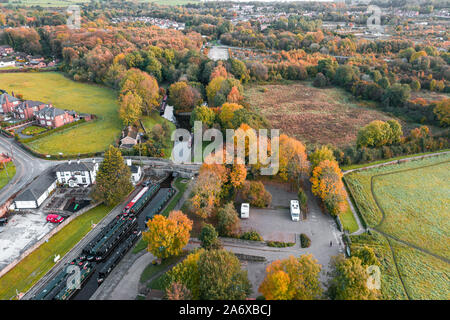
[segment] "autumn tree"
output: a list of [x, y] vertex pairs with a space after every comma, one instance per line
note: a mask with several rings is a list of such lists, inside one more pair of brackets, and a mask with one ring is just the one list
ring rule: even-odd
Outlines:
[[333, 300], [377, 300], [380, 295], [379, 290], [371, 289], [367, 286], [367, 281], [369, 276], [360, 259], [354, 256], [346, 259], [343, 255], [338, 255], [340, 256], [333, 257], [330, 264], [332, 270], [329, 274], [331, 278], [328, 283], [327, 294], [328, 297]]
[[363, 247], [356, 249], [352, 254], [352, 256], [358, 257], [361, 261], [362, 266], [380, 265], [380, 264], [372, 247], [364, 246]]
[[228, 73], [225, 67], [222, 62], [223, 61], [219, 61], [218, 64], [213, 70], [210, 77], [210, 80], [212, 80], [215, 78], [219, 77], [228, 78]]
[[240, 190], [240, 194], [244, 202], [248, 202], [251, 206], [258, 207], [268, 207], [272, 201], [272, 197], [270, 193], [266, 189], [261, 181], [245, 181], [242, 185]]
[[324, 160], [313, 170], [311, 179], [310, 180], [312, 184], [312, 190], [313, 194], [319, 197], [324, 203], [329, 212], [333, 215], [338, 215], [347, 209], [346, 192], [342, 180], [343, 175], [336, 161]]
[[188, 242], [190, 237], [190, 232], [192, 228], [192, 221], [180, 211], [171, 211], [167, 218], [161, 215], [156, 215], [147, 222], [148, 231], [143, 233], [143, 237], [147, 244], [147, 250], [157, 257], [163, 259], [180, 254], [182, 250]]
[[190, 300], [192, 299], [192, 295], [189, 289], [183, 284], [176, 282], [172, 282], [169, 286], [166, 291], [166, 295], [168, 300]]
[[326, 160], [334, 161], [336, 160], [331, 149], [326, 146], [321, 146], [323, 147], [317, 148], [309, 155], [309, 159], [312, 168], [315, 168], [321, 161]]
[[238, 104], [242, 102], [243, 98], [243, 97], [236, 86], [233, 86], [230, 92], [227, 97], [227, 102], [231, 103], [235, 103]]
[[194, 108], [194, 109], [191, 113], [190, 122], [191, 126], [194, 126], [194, 122], [197, 121], [201, 121], [204, 127], [209, 128], [213, 126], [215, 119], [215, 114], [213, 110], [207, 106], [201, 105], [203, 106], [198, 106]]
[[138, 69], [132, 68], [127, 72], [120, 85], [120, 95], [126, 95], [129, 91], [139, 96], [142, 100], [142, 106], [144, 112], [148, 115], [159, 106], [159, 87], [157, 82], [155, 78], [149, 75], [149, 74]]
[[279, 175], [282, 179], [286, 181], [291, 180], [297, 181], [301, 176], [309, 173], [310, 168], [310, 164], [307, 158], [306, 150], [305, 145], [301, 142], [297, 140], [286, 135], [282, 134], [279, 138]]
[[247, 272], [241, 269], [240, 263], [234, 254], [225, 250], [209, 250], [199, 249], [187, 256], [183, 261], [167, 272], [167, 279], [168, 287], [175, 282], [184, 285], [192, 294], [192, 299], [199, 300], [228, 300], [245, 299], [251, 293], [251, 285], [248, 279]]
[[175, 110], [190, 111], [201, 102], [201, 96], [197, 89], [192, 87], [184, 81], [180, 81], [182, 82], [177, 82], [171, 85], [169, 89], [169, 98], [168, 103], [174, 106]]
[[125, 125], [127, 126], [135, 124], [140, 118], [142, 114], [142, 100], [140, 96], [132, 92], [128, 91], [125, 95], [120, 95], [119, 99], [120, 107], [119, 112], [119, 116], [122, 120]]
[[206, 218], [211, 216], [220, 200], [219, 196], [221, 192], [222, 181], [220, 177], [214, 171], [204, 170], [206, 171], [200, 172], [195, 185], [193, 189], [193, 196], [190, 200], [191, 209], [194, 213], [202, 218]]
[[234, 163], [230, 172], [230, 182], [232, 186], [236, 189], [240, 188], [246, 179], [247, 175], [247, 170], [244, 164], [242, 164]]
[[395, 144], [399, 143], [403, 134], [401, 126], [397, 120], [389, 120], [386, 122], [379, 120], [374, 120], [362, 128], [358, 131], [357, 140], [357, 147], [380, 147], [384, 145], [388, 145]]
[[238, 110], [243, 108], [243, 106], [235, 103], [225, 103], [221, 106], [220, 111], [218, 117], [220, 121], [221, 125], [223, 129], [229, 129], [233, 128], [232, 120], [234, 115], [234, 112]]
[[240, 222], [237, 211], [235, 209], [233, 202], [228, 202], [226, 205], [219, 209], [217, 214], [218, 224], [217, 223], [218, 230], [221, 236], [230, 236], [237, 235], [239, 231], [240, 227]]
[[319, 278], [321, 267], [311, 254], [307, 255], [306, 254], [296, 258], [293, 256], [283, 260], [277, 260], [271, 263], [266, 269], [266, 275], [258, 290], [268, 300], [310, 300], [319, 299], [322, 294], [322, 290]]
[[445, 99], [438, 103], [437, 103], [433, 111], [436, 115], [438, 119], [441, 126], [444, 127], [448, 127], [450, 124], [450, 99]]
[[111, 146], [105, 151], [103, 160], [99, 167], [96, 177], [96, 183], [93, 190], [92, 197], [94, 200], [103, 202], [108, 206], [112, 206], [117, 204], [123, 200], [130, 193], [133, 188], [131, 181], [131, 173], [129, 168], [125, 163], [121, 153], [119, 149]]

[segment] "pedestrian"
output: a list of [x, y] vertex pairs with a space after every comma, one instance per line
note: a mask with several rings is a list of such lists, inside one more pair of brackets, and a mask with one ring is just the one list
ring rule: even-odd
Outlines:
[[330, 241], [330, 247], [332, 247], [332, 241]]

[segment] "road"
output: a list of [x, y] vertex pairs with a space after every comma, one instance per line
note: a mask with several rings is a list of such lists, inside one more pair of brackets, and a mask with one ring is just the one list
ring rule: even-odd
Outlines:
[[48, 168], [60, 163], [60, 161], [53, 161], [40, 159], [32, 156], [18, 146], [12, 138], [7, 138], [0, 134], [0, 152], [10, 154], [16, 167], [16, 174], [7, 185], [0, 190], [0, 204], [2, 204], [8, 200], [11, 196], [20, 191], [28, 184], [40, 174]]

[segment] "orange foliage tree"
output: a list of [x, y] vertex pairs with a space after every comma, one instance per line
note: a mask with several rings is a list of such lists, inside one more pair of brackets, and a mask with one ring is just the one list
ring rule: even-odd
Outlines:
[[283, 260], [276, 260], [266, 268], [266, 276], [258, 289], [264, 296], [266, 300], [308, 300], [319, 299], [322, 294], [322, 288], [319, 279], [319, 275], [322, 267], [318, 264], [316, 259], [313, 258], [312, 254], [307, 255], [302, 255], [299, 259], [292, 256]]
[[312, 184], [312, 191], [314, 195], [320, 197], [331, 214], [336, 216], [343, 212], [347, 209], [347, 204], [346, 199], [347, 195], [342, 180], [343, 175], [336, 161], [324, 160], [319, 163], [319, 164], [313, 171], [312, 176], [310, 180]]
[[148, 229], [149, 230], [143, 233], [144, 240], [148, 242], [147, 250], [157, 257], [163, 259], [180, 254], [184, 246], [188, 243], [193, 224], [190, 219], [180, 211], [171, 211], [168, 218], [161, 215], [156, 215], [147, 222]]
[[279, 138], [279, 174], [282, 179], [286, 181], [291, 180], [299, 179], [301, 175], [307, 174], [310, 169], [310, 164], [307, 158], [306, 150], [305, 145], [301, 142], [297, 140], [286, 135], [282, 134]]

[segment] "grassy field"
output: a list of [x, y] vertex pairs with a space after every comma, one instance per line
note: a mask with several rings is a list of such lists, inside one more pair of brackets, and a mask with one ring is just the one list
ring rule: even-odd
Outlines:
[[57, 108], [74, 110], [80, 112], [95, 114], [99, 118], [94, 121], [88, 122], [36, 140], [27, 144], [34, 150], [41, 153], [56, 155], [61, 152], [67, 155], [75, 155], [79, 153], [102, 152], [120, 136], [122, 124], [118, 116], [117, 94], [112, 90], [98, 85], [88, 84], [73, 81], [56, 72], [47, 73], [13, 73], [0, 75], [0, 88], [8, 91], [23, 94], [24, 99], [37, 100], [47, 103], [51, 103]]
[[346, 211], [339, 216], [341, 221], [343, 225], [343, 228], [349, 231], [349, 233], [352, 233], [357, 231], [358, 229], [358, 225], [352, 212], [349, 206]]
[[410, 246], [391, 239], [390, 240], [394, 253], [397, 257], [399, 271], [411, 298], [416, 299], [448, 299], [450, 292], [448, 286], [449, 274], [449, 264], [429, 254], [418, 250], [411, 246], [415, 246], [446, 259], [450, 257], [449, 215], [450, 209], [450, 155], [444, 154], [438, 156], [420, 160], [405, 162], [401, 164], [353, 172], [346, 175], [345, 179], [360, 212], [369, 226], [397, 239], [408, 242]]
[[101, 205], [76, 218], [56, 234], [20, 262], [16, 267], [0, 278], [0, 300], [6, 300], [10, 299], [16, 295], [16, 289], [20, 292], [24, 293], [28, 290], [46, 273], [54, 266], [53, 257], [58, 254], [62, 257], [92, 229], [91, 224], [97, 224], [112, 208]]
[[388, 120], [392, 117], [371, 107], [370, 103], [361, 103], [343, 89], [335, 88], [318, 89], [305, 82], [292, 82], [288, 84], [252, 85], [247, 86], [245, 93], [246, 100], [257, 110], [269, 120], [275, 129], [280, 129], [284, 133], [311, 144], [333, 144], [337, 146], [344, 146], [352, 144], [356, 141], [356, 136], [359, 128], [374, 120]]
[[3, 165], [0, 168], [0, 189], [2, 189], [14, 176], [16, 172], [16, 168], [13, 162], [12, 161], [6, 164], [6, 172]]

